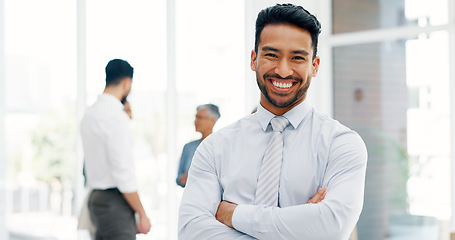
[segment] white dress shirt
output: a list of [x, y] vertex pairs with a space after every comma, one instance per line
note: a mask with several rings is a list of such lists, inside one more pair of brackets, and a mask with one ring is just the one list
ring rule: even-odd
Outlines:
[[125, 193], [137, 192], [137, 185], [134, 170], [134, 164], [132, 150], [132, 137], [129, 125], [130, 120], [128, 116], [123, 110], [123, 105], [117, 98], [109, 94], [105, 93], [99, 96], [98, 100], [95, 104], [88, 108], [81, 123], [81, 132], [84, 151], [86, 177], [87, 179], [87, 185], [94, 189], [101, 189], [118, 188], [120, 192]]
[[[364, 186], [367, 158], [367, 152], [363, 141], [358, 134], [325, 115], [318, 113], [304, 101], [283, 115], [291, 122], [283, 132], [284, 147], [279, 190], [279, 207], [268, 207], [254, 204], [256, 188], [263, 157], [272, 132], [269, 122], [275, 116], [259, 105], [257, 113], [248, 116], [227, 127], [212, 134], [202, 142], [196, 152], [191, 165], [187, 185], [183, 195], [179, 212], [179, 240], [192, 239], [254, 239], [347, 240], [358, 220], [363, 204]], [[238, 204], [233, 215], [232, 222], [235, 229], [230, 228], [217, 221], [215, 217], [219, 203], [224, 200]], [[324, 200], [318, 204], [306, 204], [319, 188], [328, 186], [327, 194]]]

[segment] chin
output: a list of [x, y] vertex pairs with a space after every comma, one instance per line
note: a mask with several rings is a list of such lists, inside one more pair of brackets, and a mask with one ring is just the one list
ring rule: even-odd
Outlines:
[[282, 108], [287, 107], [293, 104], [297, 101], [299, 101], [293, 96], [294, 97], [289, 97], [285, 99], [282, 98], [284, 97], [277, 96], [273, 98], [271, 98], [269, 97], [268, 101], [274, 105], [274, 106]]

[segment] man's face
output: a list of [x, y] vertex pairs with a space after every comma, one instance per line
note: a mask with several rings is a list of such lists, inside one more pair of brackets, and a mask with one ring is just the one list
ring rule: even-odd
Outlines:
[[216, 122], [216, 120], [212, 119], [209, 114], [207, 109], [200, 109], [199, 111], [198, 109], [195, 119], [195, 123], [194, 121], [196, 131], [199, 132], [204, 133], [211, 132]]
[[316, 76], [319, 64], [319, 58], [312, 59], [313, 51], [311, 35], [307, 31], [292, 25], [286, 24], [269, 24], [264, 27], [261, 33], [257, 53], [252, 50], [251, 61], [251, 69], [256, 72], [257, 83], [262, 93], [261, 100], [261, 104], [267, 109], [273, 108], [290, 109], [305, 99], [307, 90], [311, 82], [311, 78]]

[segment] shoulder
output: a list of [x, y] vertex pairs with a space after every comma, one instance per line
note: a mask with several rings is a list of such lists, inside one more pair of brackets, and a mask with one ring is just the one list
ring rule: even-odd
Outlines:
[[215, 141], [219, 141], [225, 139], [229, 139], [234, 138], [237, 136], [241, 136], [242, 134], [246, 134], [255, 128], [259, 128], [260, 126], [256, 117], [255, 114], [250, 114], [219, 130], [211, 134], [208, 138], [203, 141], [205, 142], [206, 140]]
[[81, 123], [83, 125], [95, 125], [104, 129], [105, 128], [109, 129], [109, 131], [124, 131], [125, 129], [129, 129], [129, 124], [130, 120], [127, 114], [120, 108], [101, 103], [100, 101], [96, 101], [92, 106], [88, 107], [85, 113]]
[[323, 133], [327, 133], [332, 136], [341, 135], [345, 133], [352, 133], [357, 134], [357, 133], [341, 123], [337, 120], [334, 119], [326, 114], [321, 113], [316, 111], [317, 110], [313, 110], [312, 119], [313, 117], [313, 124], [314, 126], [319, 128]]
[[189, 142], [184, 145], [184, 149], [194, 148], [194, 149], [198, 147], [198, 146], [201, 142], [201, 140], [199, 139], [197, 140], [196, 140]]
[[227, 126], [222, 128], [211, 134], [201, 143], [198, 149], [204, 151], [212, 152], [217, 151], [223, 149], [229, 149], [229, 146], [232, 146], [241, 142], [247, 137], [245, 136], [250, 136], [254, 132], [261, 128], [258, 121], [256, 117], [252, 114], [244, 117]]
[[355, 151], [366, 152], [366, 148], [364, 142], [359, 134], [355, 131], [329, 116], [325, 114], [320, 113], [316, 111], [313, 111], [313, 123], [315, 127], [316, 125], [319, 132], [320, 140], [324, 141], [331, 149], [341, 147]]
[[188, 144], [185, 145], [198, 145], [200, 143], [200, 139], [196, 140], [186, 143]]

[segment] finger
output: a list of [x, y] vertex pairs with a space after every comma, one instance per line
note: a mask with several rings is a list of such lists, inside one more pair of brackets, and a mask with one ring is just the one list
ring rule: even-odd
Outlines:
[[325, 199], [327, 192], [327, 190], [323, 195], [321, 200]]
[[319, 197], [318, 202], [318, 203], [324, 200], [327, 192], [325, 192]]
[[323, 189], [323, 194], [319, 197], [318, 202], [320, 202], [325, 199], [325, 197], [327, 193], [327, 187], [326, 185]]
[[318, 193], [319, 195], [319, 189], [318, 192], [307, 202], [309, 203], [313, 203], [317, 202], [317, 198], [319, 197]]
[[319, 198], [323, 195], [324, 191], [323, 187], [322, 189], [321, 187], [316, 193], [309, 201], [308, 203], [318, 203]]
[[315, 195], [313, 197], [308, 203], [311, 203], [315, 204], [321, 202], [325, 197], [327, 190], [327, 186], [324, 187], [319, 189]]

